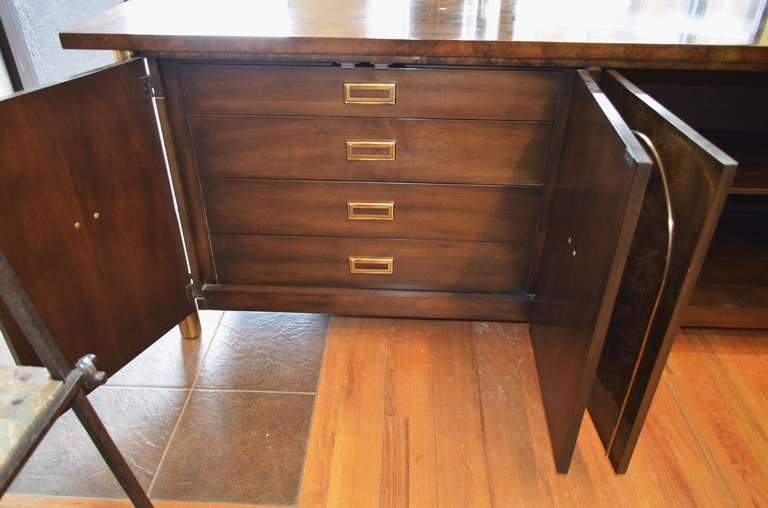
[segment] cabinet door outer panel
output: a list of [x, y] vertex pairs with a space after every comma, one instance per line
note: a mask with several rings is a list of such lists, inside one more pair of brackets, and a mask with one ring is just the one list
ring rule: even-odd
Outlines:
[[718, 149], [652, 98], [613, 70], [604, 74], [603, 89], [630, 127], [648, 136], [657, 150], [667, 179], [674, 224], [667, 272], [665, 277], [667, 250], [667, 214], [660, 172], [655, 169], [649, 185], [613, 312], [589, 403], [590, 415], [618, 473], [626, 471], [635, 445], [706, 253], [736, 169], [736, 162]]
[[[80, 208], [68, 169], [70, 163], [67, 153], [76, 147], [77, 131], [55, 128], [58, 117], [57, 107], [61, 107], [60, 95], [51, 87], [37, 92], [18, 95], [0, 102], [0, 243], [0, 247], [41, 315], [71, 364], [84, 350], [79, 341], [88, 336], [99, 338], [89, 345], [89, 352], [97, 354], [100, 360], [111, 351], [120, 347], [116, 340], [109, 308], [102, 299], [93, 299], [102, 289], [96, 266], [96, 258], [83, 223], [90, 222]], [[0, 321], [19, 361], [26, 365], [39, 363], [34, 353], [7, 309], [0, 301]]]
[[567, 472], [592, 385], [598, 361], [650, 173], [651, 161], [614, 108], [587, 72], [577, 71], [560, 164], [550, 207], [548, 224], [542, 254], [531, 332], [537, 369], [557, 471]]
[[140, 79], [145, 73], [143, 60], [133, 60], [4, 101], [0, 105], [14, 116], [3, 115], [2, 137], [3, 179], [14, 178], [3, 201], [3, 234], [1, 246], [71, 363], [84, 353], [97, 353], [100, 368], [113, 373], [195, 309], [186, 296], [187, 270], [151, 102], [144, 93]]

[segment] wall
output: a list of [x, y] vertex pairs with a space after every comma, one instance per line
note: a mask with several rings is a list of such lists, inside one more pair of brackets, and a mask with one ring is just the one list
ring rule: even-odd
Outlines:
[[9, 1], [14, 9], [33, 63], [33, 65], [40, 85], [59, 81], [73, 75], [114, 62], [114, 52], [108, 51], [62, 50], [57, 33], [62, 29], [77, 23], [120, 3], [120, 0], [2, 0], [0, 1]]
[[4, 62], [1, 56], [0, 58], [0, 98], [13, 93], [13, 88]]

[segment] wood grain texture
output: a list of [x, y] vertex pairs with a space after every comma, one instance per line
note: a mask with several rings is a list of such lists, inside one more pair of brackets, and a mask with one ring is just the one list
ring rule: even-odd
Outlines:
[[[205, 65], [188, 64], [181, 67], [187, 109], [191, 113], [255, 114], [288, 115], [435, 118], [551, 121], [554, 114], [561, 73], [557, 71], [498, 70], [493, 72], [474, 70], [402, 68], [383, 69], [359, 68], [351, 69], [329, 66], [307, 67], [209, 64]], [[344, 103], [344, 83], [394, 83], [396, 87], [396, 103], [379, 105]]]
[[[68, 171], [52, 171], [50, 155], [39, 147], [65, 147], [68, 143], [64, 140], [60, 141], [37, 129], [39, 125], [51, 122], [48, 102], [42, 94], [20, 96], [23, 101], [11, 100], [0, 102], [3, 118], [18, 119], [14, 122], [6, 121], [0, 125], [0, 156], [3, 162], [2, 184], [0, 190], [0, 247], [63, 352], [73, 364], [82, 354], [77, 342], [92, 332], [97, 338], [90, 352], [102, 357], [114, 345], [115, 335], [109, 309], [96, 299], [90, 307], [81, 303], [88, 302], [103, 291], [97, 272], [93, 270], [95, 255], [89, 238], [83, 229], [74, 230], [74, 222], [85, 222], [85, 215], [78, 203], [72, 179]], [[0, 316], [6, 336], [21, 363], [25, 365], [40, 365], [39, 361], [4, 303], [0, 302]], [[50, 298], [52, 287], [57, 284], [66, 290], [67, 298]], [[103, 318], [92, 323], [90, 317], [95, 309]], [[31, 196], [47, 198], [38, 201]], [[28, 133], [23, 139], [18, 132]], [[34, 108], [32, 101], [39, 103]]]
[[[508, 242], [528, 242], [532, 240], [539, 209], [540, 195], [537, 190], [506, 187], [391, 183], [368, 183], [241, 179], [207, 179], [202, 181], [209, 227], [212, 234], [263, 234], [452, 240]], [[394, 216], [392, 220], [348, 220], [347, 202], [393, 202]]]
[[[146, 98], [138, 77], [145, 74], [144, 61], [136, 60], [90, 84], [74, 92], [80, 100], [71, 100], [65, 123], [59, 116], [60, 128], [78, 133], [82, 136], [72, 141], [79, 149], [67, 162], [86, 219], [84, 224], [97, 255], [96, 261], [105, 290], [102, 298], [111, 306], [117, 340], [125, 364], [130, 354], [137, 354], [194, 311], [196, 306], [185, 295], [189, 277], [167, 171], [151, 101]], [[103, 358], [111, 372], [117, 370], [107, 358]], [[110, 97], [108, 105], [96, 91]]]
[[[701, 134], [740, 163], [729, 193], [735, 195], [768, 195], [768, 150], [765, 146], [764, 141], [768, 135], [768, 124], [761, 129], [743, 130], [749, 125], [750, 121], [748, 117], [755, 113], [747, 101], [740, 110], [749, 112], [741, 114], [745, 119], [744, 124], [736, 125], [734, 130], [702, 130]], [[768, 85], [758, 88], [763, 94], [768, 90]], [[742, 90], [727, 90], [733, 93], [738, 93]]]
[[693, 326], [718, 326], [768, 328], [768, 276], [764, 267], [768, 264], [768, 196], [744, 196], [730, 195], [727, 201], [710, 246], [687, 312], [683, 322]]
[[[143, 61], [137, 60], [83, 75], [66, 82], [16, 95], [0, 103], [4, 119], [0, 136], [2, 166], [2, 221], [0, 245], [71, 365], [85, 353], [96, 353], [100, 367], [111, 374], [180, 321], [194, 309], [186, 297], [187, 272], [151, 103], [145, 98], [139, 78], [144, 74]], [[11, 337], [23, 362], [36, 362], [26, 353], [19, 337]], [[108, 105], [102, 98], [110, 96]]]
[[[754, 337], [747, 334], [746, 340], [726, 333], [720, 338], [717, 333], [693, 331], [679, 336], [676, 348], [680, 354], [670, 356], [668, 369], [679, 382], [673, 382], [672, 391], [676, 398], [686, 400], [686, 419], [696, 430], [702, 453], [714, 467], [719, 481], [724, 485], [731, 504], [738, 506], [761, 506], [767, 502], [764, 482], [768, 474], [768, 465], [764, 459], [768, 446], [765, 430], [757, 420], [766, 406], [765, 393], [746, 383], [760, 383], [761, 376], [756, 369], [764, 369], [765, 356]], [[730, 348], [723, 342], [732, 339], [738, 346]], [[697, 379], [696, 384], [690, 383], [690, 379]]]
[[[380, 506], [380, 498], [367, 498], [359, 491], [376, 484], [375, 493], [394, 492], [402, 486], [403, 476], [388, 474], [392, 470], [385, 466], [389, 441], [384, 430], [381, 441], [370, 440], [362, 428], [387, 428], [393, 417], [408, 427], [408, 497], [411, 506], [724, 506], [761, 506], [766, 488], [765, 457], [765, 385], [763, 373], [768, 361], [764, 332], [740, 332], [686, 331], [678, 336], [628, 473], [616, 476], [588, 417], [578, 439], [569, 475], [557, 475], [548, 440], [545, 414], [536, 380], [534, 355], [525, 325], [512, 324], [333, 318], [330, 325], [299, 503], [300, 507]], [[351, 455], [359, 453], [363, 446], [379, 467], [348, 468]], [[331, 481], [342, 481], [349, 491], [346, 498], [330, 498]], [[455, 455], [440, 464], [440, 453]], [[364, 409], [364, 404], [378, 409], [374, 413]], [[363, 397], [374, 397], [379, 400], [363, 402]]]
[[[699, 327], [768, 329], [768, 307], [726, 307], [718, 305], [709, 306], [703, 305], [689, 305], [684, 314], [682, 322], [684, 326]], [[720, 291], [725, 289], [725, 295], [730, 296], [742, 293], [743, 287], [726, 287], [717, 289], [716, 294], [724, 294]]]
[[224, 310], [252, 310], [298, 312], [321, 312], [334, 315], [447, 319], [479, 319], [493, 321], [530, 321], [533, 297], [526, 293], [502, 294], [426, 291], [373, 290], [342, 288], [316, 288], [304, 286], [266, 286], [217, 284], [202, 286], [205, 308]]
[[408, 420], [402, 417], [393, 416], [384, 418], [384, 428], [381, 481], [380, 492], [380, 507], [410, 507], [409, 496], [409, 472], [410, 468]]
[[[656, 170], [649, 182], [608, 329], [589, 405], [589, 409], [602, 440], [609, 449], [611, 460], [619, 473], [626, 470], [640, 429], [696, 281], [736, 169], [736, 162], [709, 142], [683, 121], [618, 73], [610, 71], [603, 76], [602, 88], [630, 127], [647, 135], [659, 153], [668, 187], [674, 228], [671, 240], [667, 238], [668, 221], [660, 169]], [[656, 312], [652, 313], [663, 281], [668, 241], [671, 241], [669, 268]], [[650, 319], [651, 327], [646, 338], [646, 328]]]
[[546, 169], [546, 180], [542, 188], [542, 204], [540, 208], [536, 233], [532, 247], [532, 257], [528, 280], [528, 291], [535, 293], [539, 272], [542, 251], [544, 246], [551, 207], [551, 202], [553, 198], [559, 172], [564, 138], [571, 109], [571, 102], [576, 74], [568, 71], [564, 76], [554, 124], [552, 134], [552, 140], [547, 154]]
[[[529, 260], [529, 245], [516, 243], [407, 240], [391, 240], [315, 237], [235, 235], [212, 235], [212, 242], [220, 282], [224, 284], [287, 285], [338, 288], [398, 289], [500, 293], [520, 293], [523, 288]], [[393, 274], [350, 274], [349, 256], [394, 258]]]
[[589, 394], [640, 209], [651, 166], [650, 161], [616, 110], [586, 71], [579, 71], [575, 84], [558, 177], [553, 196], [541, 261], [532, 326], [532, 335], [538, 373], [558, 470], [567, 472]]
[[[550, 139], [551, 126], [547, 123], [389, 119], [191, 115], [189, 119], [201, 176], [209, 176], [337, 180], [539, 185], [545, 180], [545, 161]], [[350, 161], [346, 160], [345, 143], [349, 140], [396, 140], [396, 157], [394, 161]]]
[[[345, 55], [352, 61], [368, 60], [373, 56], [385, 56], [396, 62], [413, 56], [437, 59], [458, 58], [489, 62], [505, 59], [529, 62], [567, 62], [574, 66], [616, 63], [641, 65], [645, 62], [676, 67], [688, 63], [725, 67], [748, 63], [754, 66], [768, 64], [768, 53], [753, 31], [759, 25], [760, 13], [753, 10], [744, 11], [712, 9], [687, 11], [676, 4], [631, 3], [618, 6], [609, 2], [595, 2], [574, 8], [569, 0], [555, 0], [531, 6], [517, 0], [502, 0], [491, 8], [459, 0], [421, 0], [384, 8], [374, 0], [337, 0], [332, 8], [316, 0], [297, 0], [288, 5], [255, 4], [246, 0], [224, 0], [216, 4], [142, 0], [122, 4], [92, 19], [63, 31], [60, 37], [65, 48], [120, 49], [150, 51], [278, 55], [305, 57], [309, 55]], [[733, 30], [719, 31], [721, 16], [733, 16]]]

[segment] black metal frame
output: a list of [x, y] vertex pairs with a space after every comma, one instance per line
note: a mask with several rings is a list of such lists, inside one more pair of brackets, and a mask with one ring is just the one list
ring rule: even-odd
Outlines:
[[70, 369], [64, 357], [42, 319], [35, 309], [4, 254], [0, 250], [0, 299], [7, 307], [41, 362], [48, 370], [52, 378], [64, 382], [45, 411], [35, 419], [6, 467], [0, 470], [0, 492], [1, 496], [57, 418], [71, 406], [104, 459], [133, 504], [138, 507], [152, 507], [152, 504], [87, 398], [85, 390], [92, 390], [106, 381], [104, 373], [97, 370], [94, 355], [86, 355], [78, 361], [74, 369]]

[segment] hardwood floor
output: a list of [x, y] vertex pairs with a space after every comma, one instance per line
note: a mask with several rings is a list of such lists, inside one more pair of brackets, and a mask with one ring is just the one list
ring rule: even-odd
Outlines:
[[369, 506], [459, 506], [767, 506], [768, 485], [768, 335], [763, 332], [687, 330], [679, 336], [628, 474], [615, 476], [589, 419], [585, 419], [570, 474], [563, 476], [555, 473], [526, 325], [514, 324], [333, 318], [330, 325], [300, 497], [300, 506], [364, 507]]
[[[299, 499], [299, 507], [380, 507], [641, 506], [768, 506], [768, 332], [740, 330], [685, 330], [678, 337], [627, 475], [615, 476], [589, 418], [585, 419], [569, 475], [555, 473], [526, 324], [343, 318], [330, 319]], [[0, 502], [0, 507], [124, 507], [128, 501], [86, 498], [6, 496]], [[155, 501], [158, 508], [251, 506], [170, 501]], [[248, 338], [258, 344], [260, 335], [249, 334]], [[184, 482], [182, 474], [171, 481]]]

